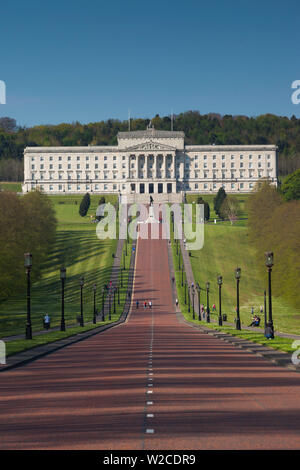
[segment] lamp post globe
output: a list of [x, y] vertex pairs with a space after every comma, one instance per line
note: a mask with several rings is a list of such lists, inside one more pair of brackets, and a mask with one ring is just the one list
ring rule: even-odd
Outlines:
[[268, 326], [270, 329], [270, 338], [274, 340], [274, 328], [272, 314], [272, 297], [271, 280], [271, 276], [272, 268], [274, 264], [274, 256], [273, 252], [266, 252], [265, 255], [266, 258], [265, 263], [267, 267], [268, 271], [268, 287], [269, 307]]
[[237, 309], [236, 314], [237, 312], [236, 324], [236, 328], [237, 330], [241, 330], [240, 310], [239, 299], [239, 284], [241, 276], [241, 268], [237, 267], [235, 271], [235, 276], [237, 283]]

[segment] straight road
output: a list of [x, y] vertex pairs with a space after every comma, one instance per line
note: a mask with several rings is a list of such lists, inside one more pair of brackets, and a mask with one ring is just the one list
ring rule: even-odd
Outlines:
[[[136, 274], [132, 312], [126, 323], [82, 342], [72, 345], [23, 367], [0, 374], [0, 449], [169, 449], [300, 449], [300, 374], [276, 366], [247, 352], [202, 333], [178, 321], [173, 307], [166, 240], [139, 240], [137, 248]], [[153, 307], [144, 309], [143, 302], [152, 300]], [[140, 303], [139, 308], [134, 307], [137, 299]]]

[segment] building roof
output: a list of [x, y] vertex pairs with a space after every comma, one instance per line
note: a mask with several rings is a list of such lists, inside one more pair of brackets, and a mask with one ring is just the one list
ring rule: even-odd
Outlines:
[[186, 137], [183, 131], [171, 131], [157, 130], [152, 127], [151, 127], [144, 130], [136, 131], [120, 132], [119, 131], [117, 135], [118, 139], [147, 138], [173, 138], [177, 139]]

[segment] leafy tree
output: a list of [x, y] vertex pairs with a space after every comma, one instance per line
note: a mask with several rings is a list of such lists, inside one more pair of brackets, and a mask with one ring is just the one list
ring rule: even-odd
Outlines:
[[197, 204], [204, 204], [204, 220], [209, 220], [210, 216], [210, 207], [208, 202], [203, 200], [201, 196], [200, 195], [197, 199]]
[[221, 206], [227, 195], [225, 189], [222, 187], [220, 187], [217, 194], [214, 199], [214, 210], [217, 215], [222, 218], [220, 211]]
[[80, 205], [79, 210], [79, 214], [83, 217], [86, 215], [90, 206], [90, 197], [89, 193], [86, 193], [83, 198]]
[[0, 281], [1, 285], [0, 294], [0, 299], [3, 300], [13, 294], [17, 294], [24, 291], [25, 287], [24, 262], [24, 253], [31, 252], [33, 256], [32, 277], [33, 281], [39, 280], [42, 264], [48, 256], [50, 246], [54, 239], [55, 235], [56, 221], [51, 201], [46, 195], [34, 190], [21, 198], [14, 193], [4, 191], [0, 193], [0, 221], [1, 225], [0, 238], [1, 251], [0, 254]]
[[293, 173], [289, 176], [288, 176], [284, 182], [281, 187], [281, 190], [285, 200], [287, 201], [294, 200], [299, 200], [300, 198], [300, 169], [299, 169]]
[[219, 211], [222, 219], [228, 218], [230, 220], [231, 224], [232, 226], [238, 218], [238, 216], [240, 212], [240, 206], [238, 201], [235, 197], [229, 196], [227, 196], [223, 201], [220, 207]]

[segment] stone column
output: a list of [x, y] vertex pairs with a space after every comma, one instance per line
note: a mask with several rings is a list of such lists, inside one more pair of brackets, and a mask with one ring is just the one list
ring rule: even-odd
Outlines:
[[167, 177], [167, 155], [165, 154], [163, 154], [163, 161], [162, 172], [162, 176], [165, 180]]
[[176, 179], [176, 154], [174, 154], [173, 157], [173, 178]]

